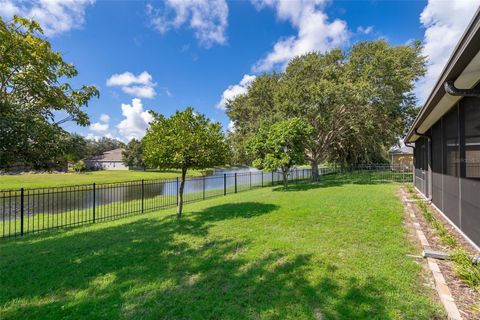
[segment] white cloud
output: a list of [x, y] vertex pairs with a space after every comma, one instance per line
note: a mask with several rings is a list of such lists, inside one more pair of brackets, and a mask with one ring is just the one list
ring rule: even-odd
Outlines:
[[122, 91], [133, 96], [143, 98], [154, 98], [156, 95], [155, 89], [153, 87], [149, 86], [133, 86], [129, 87], [122, 87]]
[[246, 93], [250, 84], [254, 81], [256, 77], [255, 75], [251, 75], [245, 74], [239, 84], [231, 85], [223, 92], [221, 99], [217, 104], [216, 107], [220, 109], [224, 110], [228, 101], [233, 99], [237, 96]]
[[121, 104], [122, 114], [125, 118], [116, 126], [120, 134], [126, 138], [127, 140], [131, 140], [132, 138], [141, 139], [145, 134], [146, 130], [149, 126], [149, 122], [153, 121], [153, 117], [148, 111], [144, 111], [143, 106], [141, 99], [133, 98], [131, 104]]
[[480, 4], [480, 0], [460, 1], [429, 0], [428, 3], [420, 15], [420, 21], [425, 28], [423, 53], [428, 57], [428, 70], [426, 76], [418, 82], [416, 92], [419, 102], [423, 104], [430, 93], [454, 48], [460, 39], [467, 26]]
[[203, 46], [208, 47], [216, 43], [221, 44], [226, 43], [227, 38], [225, 33], [228, 23], [228, 7], [225, 0], [167, 0], [160, 8], [155, 7], [151, 4], [147, 4], [147, 13], [154, 28], [161, 33], [165, 33], [172, 29], [177, 29], [186, 24], [195, 31], [195, 36]]
[[157, 84], [153, 82], [152, 76], [146, 71], [144, 71], [136, 76], [130, 72], [126, 72], [119, 74], [115, 74], [110, 77], [106, 82], [107, 86], [117, 86], [121, 87], [122, 91], [135, 97], [142, 98], [153, 98], [156, 96], [156, 92], [154, 88]]
[[298, 30], [297, 36], [291, 36], [278, 40], [275, 44], [272, 51], [254, 65], [253, 71], [258, 72], [263, 72], [271, 70], [277, 66], [285, 67], [289, 60], [296, 56], [312, 51], [325, 51], [339, 46], [348, 40], [349, 34], [346, 22], [339, 19], [330, 22], [327, 15], [323, 11], [326, 0], [309, 0], [299, 1], [283, 0], [278, 1], [266, 0], [262, 1], [253, 1], [254, 6], [259, 10], [269, 6], [275, 9], [278, 19], [288, 21]]
[[95, 132], [103, 133], [107, 133], [108, 129], [109, 129], [109, 125], [106, 123], [103, 124], [99, 122], [94, 122], [96, 123], [91, 124], [89, 128], [91, 130]]
[[10, 20], [15, 15], [22, 16], [37, 21], [41, 26], [47, 36], [51, 36], [74, 29], [78, 29], [82, 27], [85, 21], [85, 11], [87, 6], [94, 3], [96, 0], [35, 0], [31, 1], [13, 0], [0, 0], [0, 15], [5, 18]]
[[100, 119], [101, 121], [106, 123], [109, 122], [110, 118], [110, 116], [106, 114], [101, 114]]
[[373, 26], [363, 27], [364, 26], [360, 26], [356, 28], [358, 33], [367, 35], [371, 33], [373, 30]]

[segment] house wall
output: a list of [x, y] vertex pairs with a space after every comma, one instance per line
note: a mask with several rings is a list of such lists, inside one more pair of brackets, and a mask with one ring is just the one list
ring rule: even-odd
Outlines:
[[[431, 144], [427, 138], [423, 137], [416, 141], [414, 154], [415, 174], [415, 186], [427, 197], [431, 197], [433, 204], [454, 224], [469, 238], [480, 247], [480, 98], [464, 98], [456, 105], [425, 133], [431, 137]], [[431, 188], [429, 184], [429, 166], [431, 171]], [[430, 158], [428, 153], [431, 148]]]
[[100, 170], [127, 170], [130, 169], [126, 166], [120, 161], [86, 161], [86, 164], [89, 169]]

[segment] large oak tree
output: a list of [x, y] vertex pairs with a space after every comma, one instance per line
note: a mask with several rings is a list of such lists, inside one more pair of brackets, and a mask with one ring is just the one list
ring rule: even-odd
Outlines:
[[8, 168], [11, 164], [20, 163], [39, 167], [61, 154], [63, 146], [60, 145], [61, 137], [65, 133], [60, 124], [71, 121], [81, 126], [89, 125], [89, 117], [83, 109], [92, 97], [100, 95], [98, 91], [94, 86], [83, 86], [76, 89], [65, 80], [77, 76], [77, 71], [73, 65], [64, 61], [60, 53], [52, 50], [50, 43], [43, 37], [42, 29], [36, 22], [16, 17], [11, 22], [7, 22], [0, 18], [0, 168]]
[[[413, 92], [415, 81], [425, 73], [425, 59], [421, 54], [421, 47], [418, 41], [409, 45], [391, 46], [384, 40], [371, 42], [360, 42], [346, 52], [336, 49], [325, 53], [311, 52], [292, 59], [283, 73], [260, 77], [253, 82], [246, 94], [237, 97], [227, 103], [227, 113], [236, 126], [238, 134], [246, 136], [255, 132], [262, 121], [277, 121], [294, 117], [302, 118], [313, 127], [313, 135], [305, 150], [305, 154], [312, 166], [314, 178], [318, 173], [318, 165], [327, 161], [352, 164], [373, 161], [398, 140], [415, 116], [416, 110], [416, 100]], [[272, 86], [257, 85], [257, 80], [270, 78], [275, 79]]]

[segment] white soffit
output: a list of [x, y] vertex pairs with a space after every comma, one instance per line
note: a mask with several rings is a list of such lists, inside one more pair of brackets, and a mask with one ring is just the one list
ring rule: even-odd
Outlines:
[[[453, 96], [444, 93], [443, 97], [419, 127], [418, 130], [420, 133], [424, 133], [429, 129], [446, 113], [462, 98], [457, 96]], [[480, 53], [479, 51], [455, 81], [455, 86], [460, 89], [469, 89], [474, 87], [480, 80]], [[417, 140], [418, 136], [415, 135], [412, 140]]]

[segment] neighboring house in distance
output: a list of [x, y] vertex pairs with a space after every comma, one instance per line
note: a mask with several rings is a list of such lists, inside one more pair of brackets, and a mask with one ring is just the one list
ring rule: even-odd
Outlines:
[[105, 152], [101, 155], [90, 158], [84, 160], [87, 168], [91, 170], [127, 170], [131, 169], [122, 163], [122, 151], [125, 150], [120, 148]]
[[415, 143], [414, 155], [415, 161], [415, 174], [414, 181], [415, 187], [429, 199], [438, 210], [461, 232], [476, 245], [480, 247], [480, 9], [479, 9], [454, 50], [428, 98], [409, 131], [406, 138], [407, 143]]
[[392, 165], [396, 167], [401, 167], [410, 170], [413, 168], [413, 148], [405, 146], [400, 148], [399, 147], [393, 148], [389, 151], [389, 155], [390, 159]]

